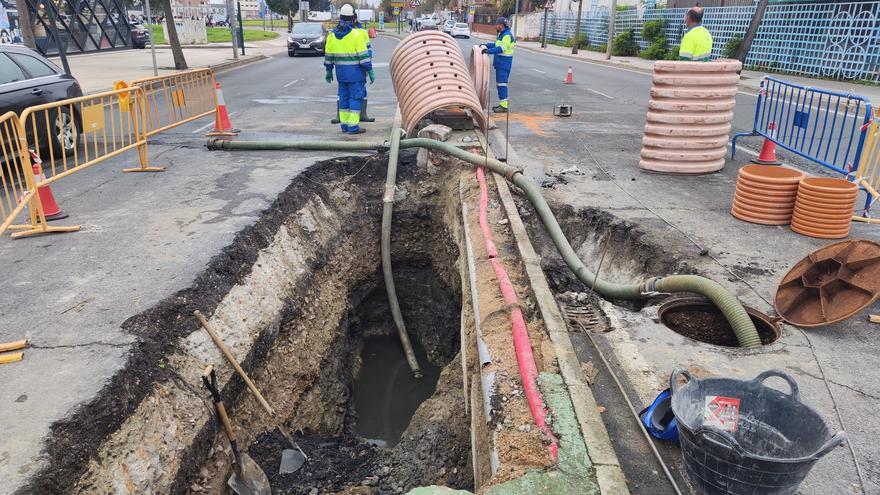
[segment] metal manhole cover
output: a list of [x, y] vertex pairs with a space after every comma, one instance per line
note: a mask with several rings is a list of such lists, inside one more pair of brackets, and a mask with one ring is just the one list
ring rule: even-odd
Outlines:
[[776, 311], [785, 321], [800, 327], [818, 327], [841, 321], [854, 315], [880, 297], [880, 244], [864, 240], [849, 240], [826, 246], [815, 251], [797, 263], [784, 277], [778, 287], [774, 303]]

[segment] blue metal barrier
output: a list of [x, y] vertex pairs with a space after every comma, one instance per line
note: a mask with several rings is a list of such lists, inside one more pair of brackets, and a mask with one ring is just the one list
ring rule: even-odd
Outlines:
[[798, 85], [770, 77], [764, 77], [761, 82], [756, 108], [753, 132], [736, 134], [732, 142], [732, 156], [735, 156], [737, 139], [744, 136], [763, 136], [785, 149], [844, 175], [849, 175], [859, 165], [867, 131], [873, 121], [870, 101], [861, 96]]

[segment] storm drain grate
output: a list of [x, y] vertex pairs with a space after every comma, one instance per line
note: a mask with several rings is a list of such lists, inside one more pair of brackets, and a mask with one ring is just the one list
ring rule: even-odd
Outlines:
[[583, 304], [559, 301], [560, 307], [570, 328], [579, 331], [603, 332], [607, 331], [606, 325], [604, 319], [592, 304]]

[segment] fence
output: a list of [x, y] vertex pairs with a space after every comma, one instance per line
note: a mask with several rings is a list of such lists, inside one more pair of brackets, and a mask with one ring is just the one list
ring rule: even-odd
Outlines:
[[[856, 3], [807, 3], [771, 4], [767, 9], [746, 61], [746, 68], [818, 77], [880, 82], [880, 1]], [[754, 13], [755, 6], [704, 7], [703, 24], [713, 35], [713, 57], [721, 57], [726, 44], [735, 36], [744, 34]], [[640, 46], [646, 49], [648, 43], [640, 38], [644, 22], [661, 19], [666, 21], [666, 33], [670, 46], [679, 45], [683, 33], [685, 9], [646, 9], [642, 11], [630, 10], [617, 12], [615, 20], [616, 33], [632, 29]], [[608, 11], [604, 8], [583, 13], [580, 31], [587, 36], [590, 45], [597, 47], [607, 42]], [[550, 15], [546, 37], [551, 41], [564, 42], [574, 37], [576, 14]]]
[[217, 104], [213, 71], [209, 69], [201, 69], [164, 76], [148, 78], [132, 81], [129, 86], [142, 88], [146, 99], [145, 107], [147, 136], [151, 136], [169, 129], [215, 113]]
[[859, 165], [867, 131], [871, 125], [873, 116], [870, 102], [861, 96], [807, 87], [766, 76], [761, 82], [752, 132], [739, 134], [733, 137], [732, 151], [735, 156], [737, 139], [744, 136], [762, 136], [790, 151], [844, 175], [849, 175]]
[[[37, 178], [27, 145], [24, 128], [18, 116], [12, 112], [8, 112], [0, 117], [0, 179], [0, 194], [0, 236], [7, 230], [19, 230], [12, 237], [18, 237], [47, 232], [66, 232], [78, 230], [78, 227], [48, 227], [37, 185]], [[16, 220], [23, 216], [26, 208], [29, 217], [28, 224], [14, 224]]]
[[[68, 232], [78, 230], [78, 226], [49, 227], [46, 219], [40, 190], [60, 179], [131, 150], [138, 150], [139, 167], [122, 169], [127, 172], [153, 172], [165, 169], [148, 166], [147, 145], [148, 137], [194, 120], [216, 114], [216, 98], [214, 76], [212, 70], [204, 69], [133, 81], [131, 86], [118, 82], [119, 89], [27, 108], [18, 116], [11, 112], [0, 117], [0, 187], [0, 236], [7, 230], [20, 230], [11, 236], [18, 237], [51, 232]], [[47, 166], [41, 170], [38, 161], [31, 161], [31, 153], [41, 156]], [[14, 224], [26, 211], [29, 217], [27, 224]]]
[[48, 184], [129, 150], [137, 148], [141, 167], [124, 170], [129, 171], [159, 171], [163, 169], [147, 167], [147, 142], [144, 133], [145, 126], [144, 99], [143, 89], [132, 88], [104, 92], [27, 108], [21, 115], [20, 119], [32, 148], [49, 164], [45, 171], [46, 178], [40, 185]]
[[859, 166], [851, 175], [852, 180], [859, 185], [862, 189], [866, 191], [866, 200], [863, 213], [867, 216], [873, 203], [880, 198], [880, 159], [880, 126], [876, 120], [868, 130], [865, 144]]

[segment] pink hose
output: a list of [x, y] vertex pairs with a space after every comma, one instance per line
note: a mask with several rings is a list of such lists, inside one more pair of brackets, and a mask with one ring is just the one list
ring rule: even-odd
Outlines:
[[526, 325], [521, 310], [518, 305], [516, 292], [500, 260], [488, 224], [488, 196], [483, 167], [477, 167], [477, 176], [480, 188], [479, 209], [479, 223], [484, 239], [489, 260], [498, 280], [505, 304], [509, 307], [512, 324], [513, 340], [525, 396], [527, 400], [531, 414], [536, 424], [550, 441], [548, 448], [551, 457], [555, 463], [558, 457], [558, 440], [546, 423], [547, 410], [544, 405], [543, 398], [537, 384], [537, 377], [538, 373]]

